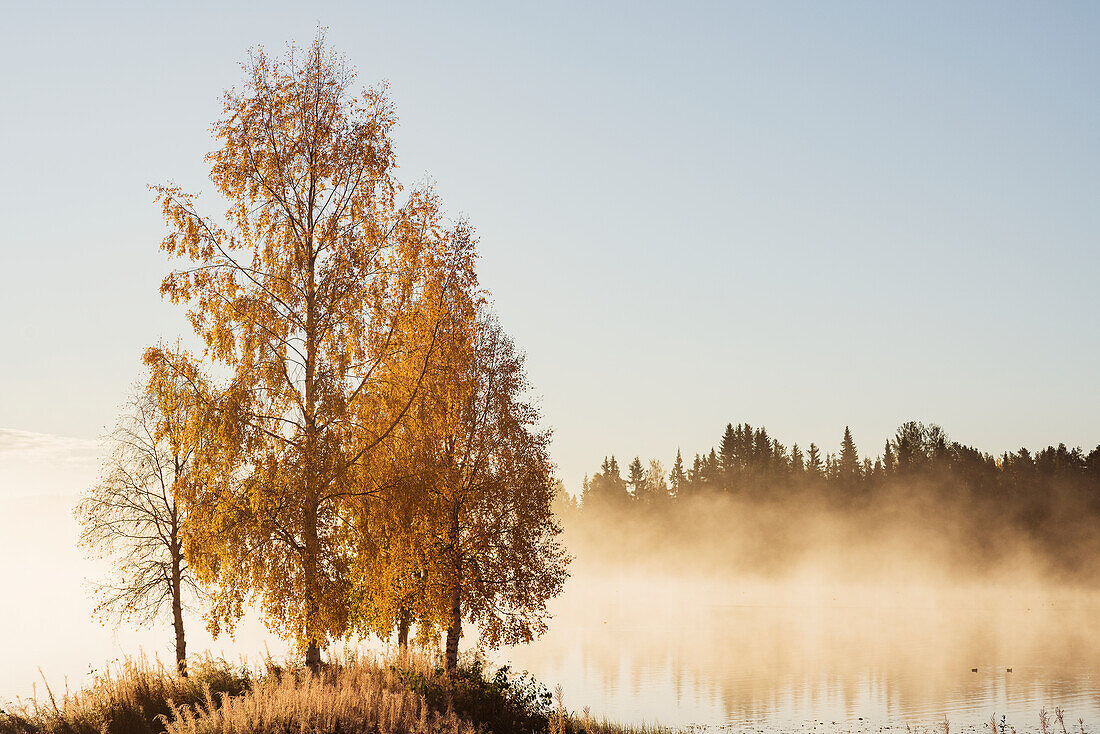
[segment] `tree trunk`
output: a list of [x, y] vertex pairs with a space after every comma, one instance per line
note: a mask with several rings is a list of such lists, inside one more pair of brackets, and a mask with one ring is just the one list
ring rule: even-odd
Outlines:
[[315, 639], [311, 638], [308, 645], [306, 655], [306, 665], [313, 674], [318, 674], [320, 670], [321, 662], [320, 648]]
[[319, 602], [317, 596], [317, 538], [316, 517], [314, 513], [306, 521], [305, 535], [306, 555], [304, 560], [306, 591], [306, 618], [305, 622], [307, 643], [306, 660], [307, 667], [315, 675], [320, 672], [321, 663], [320, 646], [318, 636], [318, 628], [320, 624], [320, 615]]
[[463, 564], [463, 559], [460, 547], [460, 533], [459, 510], [458, 502], [454, 501], [451, 510], [449, 549], [451, 556], [453, 577], [451, 595], [451, 617], [447, 632], [445, 651], [445, 666], [448, 673], [456, 672], [459, 639], [461, 635], [462, 618], [461, 599]]
[[175, 648], [177, 671], [181, 677], [187, 677], [186, 645], [182, 612], [182, 605], [181, 552], [176, 548], [173, 552], [172, 565], [172, 602], [173, 622], [175, 633]]
[[411, 613], [406, 609], [402, 608], [399, 613], [398, 634], [398, 643], [400, 652], [403, 654], [407, 652], [409, 631], [411, 623]]
[[461, 582], [454, 584], [451, 597], [451, 620], [447, 631], [446, 646], [446, 670], [452, 674], [457, 668], [458, 645], [462, 627], [461, 604]]
[[318, 513], [319, 509], [318, 440], [317, 430], [315, 373], [318, 354], [315, 283], [317, 262], [313, 246], [313, 190], [311, 185], [307, 227], [304, 244], [308, 253], [305, 313], [305, 335], [304, 416], [305, 432], [303, 488], [306, 496], [306, 513], [303, 531], [306, 616], [305, 629], [307, 641], [306, 664], [314, 676], [320, 672], [321, 663], [319, 634], [320, 629], [319, 570], [319, 556]]
[[462, 557], [459, 547], [459, 530], [457, 506], [453, 511], [451, 533], [451, 549], [454, 575], [451, 593], [451, 616], [446, 639], [446, 670], [452, 674], [457, 668], [457, 659], [459, 639], [461, 635], [462, 617], [461, 603], [462, 575], [463, 570]]
[[320, 611], [318, 574], [318, 552], [319, 544], [317, 522], [317, 508], [315, 503], [311, 503], [305, 519], [304, 540], [305, 551], [303, 560], [305, 589], [305, 631], [307, 644], [306, 663], [311, 672], [316, 675], [320, 672], [321, 663], [320, 646], [322, 640], [319, 635], [320, 621]]

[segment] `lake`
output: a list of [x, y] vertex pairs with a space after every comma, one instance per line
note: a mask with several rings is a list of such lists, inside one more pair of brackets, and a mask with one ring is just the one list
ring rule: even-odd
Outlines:
[[926, 728], [949, 718], [953, 730], [985, 726], [994, 712], [1020, 731], [1038, 728], [1039, 708], [1064, 708], [1067, 728], [1084, 718], [1088, 732], [1100, 722], [1100, 611], [1096, 595], [1082, 590], [994, 587], [975, 584], [947, 589], [924, 585], [861, 586], [832, 584], [812, 577], [777, 581], [664, 578], [580, 567], [562, 598], [553, 606], [556, 616], [547, 635], [529, 647], [510, 650], [499, 657], [549, 683], [561, 683], [570, 710], [590, 706], [593, 712], [615, 720], [682, 726], [698, 724], [739, 728], [877, 730], [883, 726]]
[[[900, 569], [891, 585], [834, 584], [811, 574], [771, 581], [688, 574], [690, 565], [678, 573], [644, 574], [588, 565], [579, 558], [564, 594], [551, 605], [555, 615], [548, 634], [530, 646], [500, 651], [493, 658], [530, 671], [551, 688], [561, 683], [567, 707], [620, 721], [758, 729], [845, 731], [932, 727], [947, 715], [953, 731], [980, 728], [995, 711], [1021, 732], [1038, 728], [1038, 709], [1065, 708], [1067, 728], [1083, 717], [1089, 733], [1100, 723], [1100, 606], [1096, 593], [1033, 583], [951, 586], [909, 581]], [[49, 448], [41, 439], [14, 460], [10, 451], [0, 460], [0, 630], [0, 704], [42, 690], [39, 668], [55, 690], [80, 687], [114, 661], [142, 652], [172, 660], [169, 626], [152, 631], [105, 627], [89, 616], [93, 605], [85, 580], [103, 573], [103, 566], [76, 549], [77, 528], [71, 512], [77, 493], [95, 478], [94, 446]], [[189, 650], [259, 659], [266, 649], [277, 657], [288, 649], [251, 617], [243, 623], [235, 639], [211, 640], [198, 616], [188, 616]], [[20, 434], [20, 440], [31, 445], [32, 434]]]

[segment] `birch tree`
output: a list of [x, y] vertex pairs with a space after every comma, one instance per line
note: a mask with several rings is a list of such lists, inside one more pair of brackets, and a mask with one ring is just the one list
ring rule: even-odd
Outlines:
[[[279, 59], [256, 50], [245, 65], [246, 82], [224, 94], [223, 116], [213, 127], [219, 148], [208, 155], [211, 181], [229, 205], [219, 221], [199, 212], [196, 197], [170, 185], [154, 188], [170, 230], [161, 248], [182, 263], [163, 280], [162, 293], [176, 303], [187, 303], [192, 327], [205, 344], [205, 360], [225, 379], [195, 388], [203, 410], [196, 429], [215, 438], [196, 459], [197, 479], [181, 499], [192, 515], [184, 546], [200, 580], [214, 586], [214, 604], [209, 619], [213, 633], [232, 628], [248, 602], [257, 602], [271, 628], [297, 640], [315, 671], [326, 642], [348, 630], [348, 570], [354, 556], [343, 529], [349, 501], [371, 491], [369, 465], [373, 452], [394, 432], [420, 393], [435, 350], [435, 284], [472, 277], [473, 241], [463, 224], [446, 227], [436, 194], [427, 185], [405, 192], [394, 177], [395, 159], [391, 135], [397, 117], [384, 86], [353, 93], [355, 74], [318, 39], [304, 53], [292, 47]], [[153, 349], [146, 362], [182, 374], [192, 368]]]
[[178, 673], [187, 676], [186, 645], [183, 615], [185, 600], [201, 593], [183, 552], [182, 527], [186, 518], [178, 499], [191, 474], [195, 449], [189, 428], [192, 405], [185, 385], [151, 378], [146, 388], [135, 388], [107, 441], [108, 452], [98, 481], [81, 499], [74, 510], [82, 529], [79, 543], [113, 563], [114, 578], [96, 585], [99, 601], [94, 612], [108, 618], [150, 624], [168, 611], [175, 631], [174, 647]]
[[568, 559], [555, 537], [561, 532], [551, 510], [555, 489], [548, 452], [549, 432], [538, 428], [541, 413], [529, 397], [530, 387], [524, 367], [524, 359], [492, 315], [481, 309], [463, 336], [461, 329], [440, 338], [450, 368], [422, 399], [418, 416], [422, 440], [424, 486], [430, 497], [436, 549], [428, 587], [438, 623], [446, 630], [445, 655], [447, 670], [455, 670], [464, 620], [478, 626], [481, 646], [492, 647], [530, 641], [545, 632], [548, 615], [545, 603], [563, 589]]

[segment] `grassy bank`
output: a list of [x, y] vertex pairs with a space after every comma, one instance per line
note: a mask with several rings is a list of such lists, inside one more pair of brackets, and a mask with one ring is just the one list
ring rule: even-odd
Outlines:
[[[56, 694], [45, 685], [37, 698], [0, 713], [0, 734], [557, 734], [672, 734], [675, 730], [663, 727], [623, 726], [566, 709], [560, 688], [553, 695], [527, 674], [514, 675], [507, 667], [490, 673], [479, 660], [468, 661], [449, 677], [427, 657], [411, 656], [388, 660], [357, 658], [327, 664], [318, 676], [300, 667], [269, 664], [262, 670], [252, 670], [215, 659], [193, 663], [191, 676], [182, 679], [164, 667], [144, 660], [127, 662], [116, 673], [99, 676], [91, 686], [73, 693]], [[952, 726], [947, 720], [915, 727], [899, 722], [871, 729], [900, 734], [1017, 734], [1017, 727], [994, 715], [983, 725]], [[1045, 708], [1039, 712], [1038, 725], [1019, 728], [1020, 734], [1090, 734], [1083, 721], [1067, 719], [1057, 707], [1051, 715]], [[809, 722], [789, 729], [792, 734], [821, 731]], [[709, 728], [693, 726], [682, 731], [703, 732]]]
[[514, 675], [506, 668], [490, 673], [478, 660], [463, 665], [454, 676], [447, 676], [427, 658], [412, 656], [388, 661], [359, 658], [330, 664], [317, 676], [301, 668], [268, 664], [263, 672], [232, 666], [224, 661], [206, 660], [195, 665], [186, 679], [144, 660], [127, 662], [117, 673], [100, 676], [88, 689], [57, 695], [51, 690], [0, 715], [0, 734], [179, 734], [250, 733], [276, 734], [427, 733], [472, 734], [479, 732], [530, 734], [607, 734], [644, 731], [622, 728], [567, 711], [559, 689], [556, 696], [526, 675]]

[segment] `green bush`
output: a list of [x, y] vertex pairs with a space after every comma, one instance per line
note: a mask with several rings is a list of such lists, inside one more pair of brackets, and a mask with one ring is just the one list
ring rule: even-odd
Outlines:
[[459, 717], [476, 722], [488, 732], [524, 734], [543, 734], [549, 730], [549, 719], [552, 712], [552, 694], [528, 673], [514, 674], [508, 665], [497, 669], [492, 675], [488, 675], [483, 661], [475, 658], [472, 662], [461, 664], [453, 676], [447, 676], [440, 667], [427, 673], [419, 670], [390, 666], [406, 686], [425, 697], [433, 708], [442, 711], [453, 710]]

